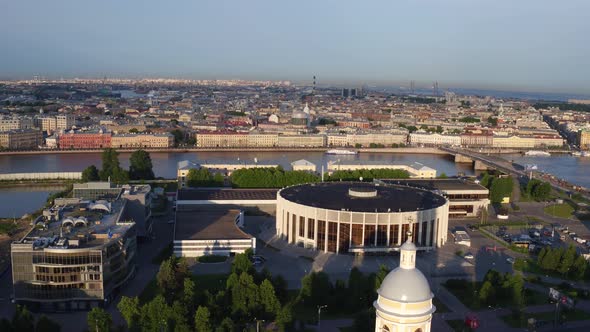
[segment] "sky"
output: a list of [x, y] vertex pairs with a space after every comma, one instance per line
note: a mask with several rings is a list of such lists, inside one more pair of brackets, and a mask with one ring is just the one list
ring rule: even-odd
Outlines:
[[487, 88], [491, 89], [590, 93], [590, 0], [373, 0], [361, 1], [302, 0], [292, 1], [268, 0], [51, 0], [0, 0], [0, 79], [20, 79], [40, 75], [50, 78], [69, 77], [165, 77], [169, 78], [290, 80], [296, 82], [309, 82], [315, 74], [319, 84], [357, 83], [409, 85], [410, 79], [426, 86], [437, 80], [440, 87]]

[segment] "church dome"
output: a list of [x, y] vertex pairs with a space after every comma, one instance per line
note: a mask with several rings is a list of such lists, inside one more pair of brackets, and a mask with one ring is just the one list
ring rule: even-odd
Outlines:
[[389, 273], [383, 281], [380, 288], [378, 290], [378, 294], [382, 297], [389, 300], [400, 302], [422, 302], [433, 298], [428, 281], [419, 269], [406, 269], [399, 267]]

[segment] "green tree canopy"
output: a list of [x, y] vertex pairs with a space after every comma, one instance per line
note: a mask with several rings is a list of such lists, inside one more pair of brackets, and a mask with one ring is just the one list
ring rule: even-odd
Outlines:
[[223, 186], [223, 176], [219, 173], [213, 175], [208, 169], [203, 167], [198, 169], [190, 169], [186, 178], [188, 187], [216, 187]]
[[89, 182], [98, 181], [100, 180], [98, 168], [94, 165], [91, 165], [86, 168], [82, 173], [82, 181], [85, 182]]
[[12, 327], [14, 331], [23, 332], [34, 332], [34, 319], [33, 315], [29, 312], [25, 306], [17, 305], [16, 310], [13, 316], [12, 321]]
[[199, 306], [196, 311], [194, 320], [195, 326], [195, 331], [198, 332], [212, 332], [212, 330], [210, 320], [210, 313], [208, 308], [203, 306]]
[[319, 182], [320, 178], [316, 175], [303, 171], [286, 171], [280, 167], [275, 168], [260, 168], [240, 169], [233, 172], [231, 175], [232, 186], [240, 188], [280, 188], [293, 185], [305, 183]]
[[119, 311], [125, 320], [129, 329], [129, 330], [133, 330], [138, 324], [138, 320], [140, 316], [140, 310], [139, 301], [138, 297], [131, 297], [123, 296], [120, 301], [117, 305]]
[[[39, 319], [37, 321], [35, 329], [35, 332], [60, 332], [61, 330], [61, 326], [56, 322], [52, 320], [45, 315], [41, 315]], [[2, 331], [1, 328], [0, 331]]]
[[101, 332], [109, 332], [111, 328], [112, 324], [112, 319], [110, 315], [103, 309], [98, 307], [94, 307], [87, 315], [87, 319], [88, 329], [92, 331]]
[[130, 158], [129, 175], [130, 180], [151, 180], [155, 178], [154, 175], [152, 161], [149, 153], [143, 150], [137, 150], [131, 154]]
[[100, 179], [102, 181], [106, 181], [110, 178], [112, 182], [120, 184], [128, 182], [129, 176], [127, 172], [121, 168], [119, 162], [118, 157], [118, 153], [115, 149], [107, 148], [102, 153], [102, 168], [99, 173]]

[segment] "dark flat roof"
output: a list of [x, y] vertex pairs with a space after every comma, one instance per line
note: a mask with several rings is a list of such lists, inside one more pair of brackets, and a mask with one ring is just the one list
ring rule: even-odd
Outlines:
[[430, 190], [439, 190], [443, 191], [454, 190], [480, 190], [487, 191], [488, 189], [479, 184], [472, 181], [457, 179], [383, 179], [379, 181], [389, 184], [398, 184], [405, 185], [414, 186]]
[[[346, 209], [350, 211], [361, 212], [405, 212], [432, 209], [443, 205], [447, 202], [445, 198], [426, 190], [412, 188], [407, 186], [389, 185], [376, 185], [372, 183], [350, 182], [322, 182], [324, 183], [307, 184], [289, 187], [280, 191], [281, 197], [293, 202], [300, 204], [324, 209], [339, 210]], [[376, 197], [354, 197], [349, 195], [349, 188], [374, 188], [377, 192]]]
[[210, 188], [211, 189], [203, 188], [196, 189], [179, 189], [177, 200], [276, 200], [276, 194], [279, 189], [232, 189]]
[[224, 211], [177, 211], [176, 216], [175, 233], [174, 240], [217, 240], [240, 239], [250, 239], [253, 237], [242, 231], [235, 223], [235, 219], [239, 214], [239, 210], [228, 210]]

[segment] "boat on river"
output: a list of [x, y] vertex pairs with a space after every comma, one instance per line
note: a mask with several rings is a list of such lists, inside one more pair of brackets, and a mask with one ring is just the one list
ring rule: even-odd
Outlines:
[[552, 155], [548, 152], [544, 151], [533, 150], [530, 150], [525, 153], [525, 156], [550, 156]]
[[355, 155], [359, 152], [355, 151], [342, 149], [330, 149], [332, 150], [328, 150], [324, 153], [328, 154], [339, 155]]

